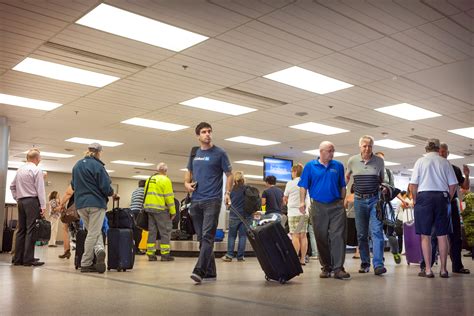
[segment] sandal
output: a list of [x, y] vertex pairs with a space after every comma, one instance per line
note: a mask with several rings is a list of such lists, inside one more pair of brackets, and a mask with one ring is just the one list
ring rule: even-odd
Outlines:
[[360, 259], [360, 256], [359, 255], [356, 255], [352, 256], [352, 259]]
[[447, 271], [445, 272], [440, 272], [440, 277], [443, 278], [449, 278], [449, 275]]
[[434, 275], [432, 271], [430, 274], [425, 273], [427, 272], [423, 270], [424, 271], [419, 272], [418, 275], [419, 277], [434, 278]]

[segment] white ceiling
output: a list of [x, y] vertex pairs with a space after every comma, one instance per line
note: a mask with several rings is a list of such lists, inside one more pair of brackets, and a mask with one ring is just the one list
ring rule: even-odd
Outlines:
[[[0, 116], [7, 116], [11, 129], [10, 160], [21, 160], [24, 151], [33, 146], [49, 152], [72, 153], [75, 157], [68, 159], [44, 160], [42, 165], [46, 170], [68, 172], [86, 147], [63, 141], [74, 136], [124, 142], [123, 146], [105, 149], [103, 157], [108, 169], [116, 170], [113, 176], [130, 177], [138, 172], [148, 175], [152, 172], [109, 163], [116, 159], [168, 163], [170, 178], [181, 181], [189, 150], [195, 145], [194, 126], [202, 120], [213, 124], [215, 144], [224, 148], [233, 161], [245, 159], [261, 160], [263, 155], [283, 156], [303, 163], [313, 158], [301, 151], [316, 149], [322, 140], [335, 142], [337, 152], [358, 153], [358, 138], [367, 133], [380, 140], [386, 132], [389, 138], [414, 144], [414, 148], [395, 150], [376, 148], [385, 152], [387, 160], [402, 164], [391, 168], [396, 171], [410, 169], [423, 152], [424, 142], [410, 136], [435, 137], [449, 143], [451, 152], [466, 158], [450, 161], [457, 165], [474, 162], [474, 140], [446, 132], [450, 129], [474, 126], [473, 90], [474, 86], [474, 1], [466, 0], [390, 0], [301, 0], [177, 0], [109, 0], [108, 4], [210, 37], [206, 41], [177, 53], [75, 24], [77, 20], [97, 6], [101, 1], [89, 0], [10, 1], [0, 0], [0, 92], [65, 104], [53, 111], [45, 112], [0, 104]], [[40, 77], [10, 70], [28, 56], [116, 76], [122, 78], [102, 89]], [[264, 75], [295, 65], [350, 83], [355, 87], [323, 95], [319, 95], [265, 79]], [[257, 108], [258, 111], [236, 117], [229, 115], [186, 107], [178, 103], [198, 96], [204, 96]], [[374, 111], [373, 109], [405, 102], [442, 114], [442, 117], [411, 122]], [[119, 122], [136, 116], [191, 126], [179, 132], [168, 132], [126, 125]], [[328, 136], [292, 129], [288, 126], [310, 121], [347, 129], [350, 133]], [[229, 142], [223, 139], [240, 135], [280, 141], [279, 145], [260, 147]], [[261, 167], [233, 165], [248, 174], [261, 174]], [[306, 116], [296, 116], [295, 112], [308, 112]], [[93, 53], [77, 55], [77, 50]], [[348, 122], [345, 117], [361, 122]]]

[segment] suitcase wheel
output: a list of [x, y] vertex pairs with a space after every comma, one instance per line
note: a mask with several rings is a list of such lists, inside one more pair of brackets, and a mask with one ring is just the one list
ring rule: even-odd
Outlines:
[[270, 281], [270, 278], [266, 275], [265, 274], [265, 279], [266, 281]]
[[128, 270], [124, 269], [121, 271], [125, 272]]
[[280, 284], [285, 284], [286, 282], [286, 280], [282, 278], [280, 278], [279, 281]]
[[112, 268], [107, 268], [108, 271], [112, 270], [110, 269]]

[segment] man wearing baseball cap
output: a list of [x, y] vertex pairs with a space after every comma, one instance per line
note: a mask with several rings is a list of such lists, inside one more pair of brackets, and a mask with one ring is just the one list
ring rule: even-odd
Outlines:
[[[84, 223], [85, 228], [88, 232], [85, 242], [85, 248], [81, 263], [81, 272], [93, 272], [104, 273], [106, 268], [105, 261], [105, 252], [101, 230], [108, 201], [108, 197], [114, 194], [109, 176], [106, 171], [103, 163], [100, 159], [102, 150], [102, 146], [98, 143], [93, 143], [89, 145], [84, 157], [75, 164], [72, 171], [72, 178], [71, 185], [75, 195], [75, 203], [79, 214]], [[95, 266], [93, 263], [94, 253], [97, 259]]]

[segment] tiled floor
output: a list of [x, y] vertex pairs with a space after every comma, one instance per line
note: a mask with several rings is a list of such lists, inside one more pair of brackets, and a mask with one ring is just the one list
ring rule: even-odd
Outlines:
[[[395, 264], [390, 253], [386, 253], [388, 273], [382, 277], [356, 273], [360, 262], [351, 258], [352, 254], [347, 254], [346, 269], [352, 276], [352, 280], [319, 279], [320, 265], [314, 261], [304, 267], [304, 274], [285, 285], [266, 281], [256, 259], [251, 257], [244, 262], [227, 263], [217, 260], [218, 278], [217, 282], [195, 285], [189, 277], [196, 258], [177, 258], [175, 262], [148, 262], [146, 256], [137, 256], [134, 270], [123, 272], [107, 272], [103, 274], [82, 274], [74, 269], [72, 259], [64, 260], [56, 258], [62, 249], [41, 247], [36, 250], [36, 255], [47, 262], [44, 266], [36, 268], [10, 265], [10, 254], [0, 254], [0, 315], [168, 315], [364, 315], [474, 315], [474, 275], [453, 275], [448, 279], [422, 279], [417, 276], [418, 269], [417, 265]], [[474, 261], [465, 257], [464, 265], [474, 271]]]

